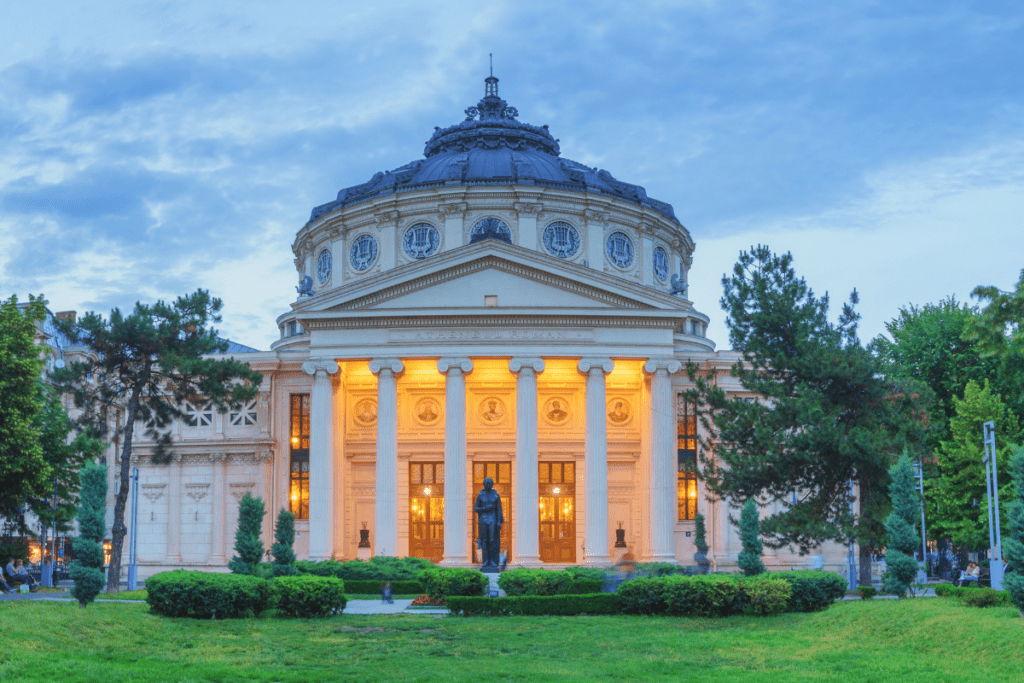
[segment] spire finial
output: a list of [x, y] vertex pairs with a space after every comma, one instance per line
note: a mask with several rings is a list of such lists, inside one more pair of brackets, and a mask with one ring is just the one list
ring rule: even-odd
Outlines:
[[493, 77], [493, 53], [489, 53], [490, 65], [490, 76]]
[[489, 53], [490, 63], [490, 73], [489, 77], [485, 79], [485, 97], [498, 97], [498, 91], [497, 84], [499, 79], [493, 76], [493, 53]]

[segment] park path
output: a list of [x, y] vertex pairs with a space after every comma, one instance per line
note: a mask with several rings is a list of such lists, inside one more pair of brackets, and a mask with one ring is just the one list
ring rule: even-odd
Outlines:
[[[410, 609], [411, 599], [397, 599], [391, 604], [384, 603], [379, 600], [349, 600], [343, 614], [368, 615], [390, 615], [403, 613], [422, 614], [447, 614], [449, 610], [442, 608], [422, 608]], [[76, 602], [67, 591], [58, 593], [29, 593], [0, 595], [0, 602], [27, 601]], [[105, 602], [145, 604], [145, 601], [135, 600], [103, 599], [95, 601], [99, 604]]]

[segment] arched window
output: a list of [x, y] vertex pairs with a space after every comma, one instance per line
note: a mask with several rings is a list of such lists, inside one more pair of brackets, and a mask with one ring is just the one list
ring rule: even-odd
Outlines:
[[512, 243], [510, 228], [502, 221], [493, 217], [487, 217], [477, 222], [474, 226], [470, 234], [470, 245], [486, 239], [495, 239], [510, 244]]
[[680, 394], [677, 400], [677, 503], [679, 520], [693, 520], [697, 511], [698, 490], [697, 473], [697, 419], [693, 404], [689, 402]]

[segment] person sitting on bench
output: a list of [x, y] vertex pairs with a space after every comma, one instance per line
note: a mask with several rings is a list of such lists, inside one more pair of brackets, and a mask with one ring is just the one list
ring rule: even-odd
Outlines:
[[968, 568], [964, 571], [962, 571], [957, 581], [957, 586], [963, 586], [968, 582], [973, 582], [977, 585], [980, 578], [980, 566], [973, 561], [968, 563]]
[[18, 559], [16, 563], [15, 574], [15, 579], [24, 584], [27, 584], [32, 592], [35, 592], [36, 588], [37, 588], [35, 580], [28, 574], [24, 566], [23, 560]]
[[21, 573], [15, 566], [15, 558], [10, 558], [5, 568], [5, 572], [8, 580], [11, 584], [20, 585], [28, 585], [30, 591], [35, 591], [34, 582], [24, 569], [21, 559], [16, 562], [21, 566]]

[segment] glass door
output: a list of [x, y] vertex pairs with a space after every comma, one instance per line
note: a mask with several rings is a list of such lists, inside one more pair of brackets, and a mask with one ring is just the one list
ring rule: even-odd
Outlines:
[[435, 563], [439, 562], [443, 559], [444, 547], [444, 472], [443, 463], [410, 463], [409, 490], [409, 519], [410, 523], [409, 544], [409, 552], [411, 556], [427, 559]]
[[[474, 462], [473, 467], [473, 475], [474, 487], [470, 498], [471, 507], [479, 493], [483, 488], [483, 480], [489, 476], [494, 482], [494, 489], [500, 495], [504, 520], [500, 534], [500, 544], [502, 552], [506, 553], [508, 562], [512, 562], [511, 549], [511, 533], [512, 529], [511, 508], [512, 485], [511, 478], [511, 462]], [[471, 539], [471, 547], [473, 551], [473, 563], [478, 565], [482, 561], [480, 552], [477, 546], [479, 535], [476, 513], [473, 513], [473, 535]]]
[[575, 462], [541, 462], [539, 466], [539, 513], [540, 559], [544, 562], [564, 564], [576, 563], [575, 531], [576, 527], [575, 508]]

